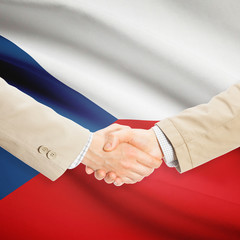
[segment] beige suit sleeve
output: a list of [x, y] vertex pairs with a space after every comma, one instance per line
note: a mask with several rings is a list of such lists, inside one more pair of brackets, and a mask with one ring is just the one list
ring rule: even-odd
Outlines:
[[237, 84], [230, 87], [230, 88], [214, 97], [208, 103], [199, 105], [182, 111], [179, 115], [165, 119], [158, 123], [158, 125], [162, 130], [170, 141], [175, 151], [180, 167], [180, 172], [184, 172], [196, 167], [213, 159], [239, 147], [240, 145], [240, 84]]
[[20, 91], [16, 88], [7, 84], [4, 80], [0, 78], [0, 146], [30, 166], [52, 180], [55, 180], [65, 172], [71, 164], [77, 157], [87, 142], [89, 135], [89, 131], [70, 120], [58, 114], [50, 108], [38, 102], [29, 96]]

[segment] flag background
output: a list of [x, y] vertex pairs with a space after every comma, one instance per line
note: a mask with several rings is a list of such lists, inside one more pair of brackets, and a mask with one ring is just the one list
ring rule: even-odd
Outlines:
[[[184, 109], [207, 101], [213, 96], [239, 80], [240, 49], [237, 38], [239, 30], [239, 3], [235, 1], [197, 1], [193, 4], [186, 0], [175, 2], [167, 1], [101, 1], [96, 5], [95, 1], [68, 1], [0, 0], [0, 76], [16, 87], [65, 116], [94, 132], [122, 118], [147, 119], [155, 121], [119, 120], [117, 122], [139, 128], [149, 128], [158, 120], [178, 113]], [[82, 165], [73, 170], [68, 170], [58, 181], [52, 182], [5, 151], [0, 149], [0, 239], [103, 239], [107, 238], [122, 239], [239, 239], [240, 227], [239, 148], [183, 175], [164, 165], [153, 174], [140, 183], [119, 188], [95, 180], [93, 176], [87, 176]]]
[[[116, 239], [239, 239], [240, 233], [240, 211], [239, 172], [237, 167], [239, 163], [240, 149], [237, 149], [200, 167], [181, 175], [176, 173], [175, 169], [168, 168], [164, 164], [149, 177], [136, 185], [127, 185], [118, 188], [101, 181], [95, 180], [93, 176], [85, 175], [83, 164], [73, 170], [69, 170], [60, 178], [53, 183], [40, 174], [0, 201], [0, 222], [2, 239]], [[126, 120], [117, 122], [139, 128], [149, 128], [155, 123], [151, 121], [135, 121]]]

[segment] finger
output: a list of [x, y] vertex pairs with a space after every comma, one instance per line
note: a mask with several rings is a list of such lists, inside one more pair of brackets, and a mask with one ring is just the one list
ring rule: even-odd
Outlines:
[[133, 137], [133, 132], [131, 128], [127, 127], [126, 128], [116, 131], [109, 133], [106, 144], [105, 143], [104, 150], [107, 151], [111, 151], [115, 149], [119, 144], [124, 142], [127, 143], [131, 141]]
[[134, 172], [130, 172], [125, 176], [121, 176], [122, 181], [127, 184], [133, 184], [142, 180], [144, 177]]
[[138, 181], [131, 179], [133, 178], [127, 177], [121, 177], [122, 182], [125, 184], [133, 184], [137, 182]]
[[106, 130], [111, 131], [115, 131], [121, 129], [122, 125], [115, 123], [112, 124], [105, 128]]
[[137, 161], [138, 162], [143, 165], [150, 168], [157, 168], [161, 166], [162, 162], [162, 160], [157, 159], [146, 153], [136, 148], [135, 149], [135, 150], [132, 155], [133, 157], [135, 153], [135, 157]]
[[128, 176], [131, 181], [130, 183], [135, 183], [139, 182], [143, 180], [144, 176], [136, 173], [135, 172], [131, 172], [133, 173], [129, 174], [129, 176]]
[[115, 181], [114, 180], [114, 185], [117, 186], [122, 186], [124, 183], [122, 179], [118, 177], [117, 177]]
[[93, 173], [94, 171], [94, 170], [87, 166], [86, 166], [85, 170], [88, 175], [89, 173], [89, 175]]
[[94, 176], [95, 174], [95, 178], [98, 180], [101, 180], [105, 178], [106, 174], [105, 170], [99, 169], [100, 170], [96, 170]]
[[129, 169], [131, 169], [132, 173], [130, 173], [131, 178], [138, 177], [138, 178], [143, 177], [149, 176], [153, 171], [155, 169], [146, 166], [141, 163], [137, 161], [136, 162], [130, 163]]
[[147, 175], [144, 177], [146, 177], [152, 174], [153, 173], [155, 169], [151, 169]]
[[116, 179], [117, 177], [116, 173], [112, 172], [108, 172], [110, 173], [107, 173], [106, 177], [104, 178], [105, 182], [109, 184], [113, 183]]
[[153, 168], [159, 167], [160, 163], [161, 165], [161, 160], [156, 159], [150, 155], [144, 152], [133, 146], [129, 147], [129, 145], [127, 144], [123, 144], [123, 159], [121, 162], [122, 167], [128, 170], [131, 170], [143, 176], [145, 176], [149, 175], [149, 172], [151, 172]]

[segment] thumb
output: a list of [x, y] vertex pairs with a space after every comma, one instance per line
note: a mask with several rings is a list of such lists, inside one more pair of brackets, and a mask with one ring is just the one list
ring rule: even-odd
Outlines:
[[117, 146], [121, 143], [126, 142], [124, 143], [129, 143], [131, 141], [132, 137], [132, 129], [130, 128], [128, 129], [124, 129], [117, 131], [112, 132], [108, 135], [106, 143], [104, 146], [104, 150], [107, 151], [112, 151], [117, 148]]

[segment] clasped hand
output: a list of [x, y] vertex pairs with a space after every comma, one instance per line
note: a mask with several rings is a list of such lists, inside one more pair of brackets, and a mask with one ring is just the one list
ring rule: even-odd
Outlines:
[[120, 186], [125, 183], [130, 184], [141, 181], [144, 177], [148, 176], [157, 168], [161, 166], [163, 155], [153, 130], [133, 129], [129, 127], [117, 124], [114, 124], [106, 128], [98, 131], [94, 133], [92, 142], [82, 162], [82, 163], [86, 165], [86, 172], [89, 174], [95, 173], [96, 179], [100, 180], [104, 179], [108, 183], [113, 183], [117, 186]]

